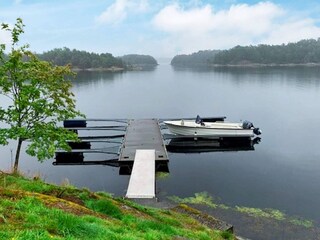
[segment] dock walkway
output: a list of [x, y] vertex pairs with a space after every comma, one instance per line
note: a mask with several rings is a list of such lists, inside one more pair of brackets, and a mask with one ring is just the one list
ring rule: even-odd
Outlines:
[[160, 130], [158, 120], [154, 119], [140, 119], [138, 120], [133, 120], [129, 121], [127, 129], [121, 149], [119, 158], [119, 162], [126, 163], [124, 162], [133, 163], [133, 166], [126, 196], [128, 198], [155, 198], [155, 167], [156, 161], [168, 161], [168, 157], [167, 153]]
[[163, 140], [158, 121], [157, 119], [138, 119], [136, 120], [130, 120], [128, 124], [126, 133], [122, 144], [119, 158], [119, 162], [133, 162], [135, 157], [136, 151], [138, 149], [155, 149], [155, 161], [168, 161], [168, 155]]

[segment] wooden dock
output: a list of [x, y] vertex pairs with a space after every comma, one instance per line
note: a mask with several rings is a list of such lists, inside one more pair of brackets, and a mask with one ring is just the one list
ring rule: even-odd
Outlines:
[[139, 119], [135, 120], [130, 120], [128, 124], [127, 129], [121, 149], [119, 158], [119, 162], [133, 162], [135, 158], [136, 150], [139, 149], [151, 149], [155, 150], [155, 161], [168, 161], [168, 157], [167, 153], [160, 129], [159, 124], [157, 119]]

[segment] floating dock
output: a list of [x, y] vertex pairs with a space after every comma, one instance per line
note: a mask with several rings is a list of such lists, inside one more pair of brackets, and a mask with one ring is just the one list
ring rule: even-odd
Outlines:
[[[120, 167], [119, 173], [131, 174], [126, 195], [127, 198], [155, 198], [155, 173], [160, 167], [167, 172], [169, 172], [168, 165], [169, 160], [165, 143], [163, 139], [171, 139], [167, 149], [174, 152], [223, 151], [227, 148], [227, 150], [234, 150], [239, 148], [239, 144], [234, 144], [222, 141], [214, 141], [203, 140], [193, 141], [195, 136], [178, 136], [171, 134], [162, 134], [160, 124], [161, 120], [155, 119], [137, 119], [133, 120], [115, 119], [87, 119], [85, 120], [68, 120], [64, 122], [64, 127], [77, 133], [81, 131], [90, 131], [94, 134], [84, 136], [78, 135], [82, 142], [69, 142], [69, 146], [72, 148], [72, 152], [60, 151], [56, 152], [56, 160], [55, 165], [70, 165], [79, 164], [83, 165], [98, 164], [108, 165], [116, 167]], [[89, 153], [104, 154], [107, 159], [89, 161], [85, 161], [84, 155]], [[98, 121], [106, 125], [96, 124], [99, 126], [87, 126], [87, 120], [89, 123]], [[239, 150], [254, 150], [253, 145], [246, 141], [245, 147], [250, 144], [249, 149], [245, 148]], [[224, 120], [225, 116], [216, 118], [208, 118], [208, 121]], [[97, 147], [98, 143], [109, 144], [113, 144], [107, 146]], [[118, 131], [124, 131], [120, 134], [116, 133]]]
[[151, 149], [155, 150], [155, 161], [168, 161], [168, 156], [157, 119], [138, 119], [136, 120], [130, 120], [128, 124], [121, 149], [119, 158], [119, 162], [133, 162], [135, 159], [136, 149]]
[[126, 195], [127, 198], [155, 198], [155, 163], [161, 161], [168, 161], [168, 156], [157, 119], [140, 119], [138, 120], [130, 120], [127, 127], [119, 158], [119, 162], [126, 163], [133, 163], [133, 166]]

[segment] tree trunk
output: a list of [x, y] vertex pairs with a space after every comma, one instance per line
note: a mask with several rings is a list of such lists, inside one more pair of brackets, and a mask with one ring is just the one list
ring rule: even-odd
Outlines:
[[16, 153], [14, 165], [13, 169], [13, 173], [18, 173], [18, 169], [20, 154], [22, 143], [23, 142], [21, 138], [20, 139], [19, 137], [18, 142]]

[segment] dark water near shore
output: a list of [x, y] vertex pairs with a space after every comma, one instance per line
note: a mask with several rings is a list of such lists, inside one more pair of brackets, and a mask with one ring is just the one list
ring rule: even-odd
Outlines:
[[[254, 146], [255, 151], [241, 151], [188, 154], [171, 153], [169, 166], [170, 174], [167, 178], [157, 180], [157, 191], [159, 196], [175, 195], [187, 198], [195, 193], [205, 191], [227, 205], [278, 209], [289, 215], [294, 215], [320, 222], [320, 138], [320, 69], [316, 67], [283, 68], [215, 69], [176, 69], [168, 65], [160, 65], [153, 71], [146, 71], [119, 73], [87, 72], [78, 74], [78, 79], [73, 83], [78, 108], [90, 118], [155, 118], [194, 117], [198, 114], [202, 116], [226, 116], [229, 121], [250, 120], [263, 131], [261, 143]], [[119, 195], [124, 195], [128, 182], [129, 176], [119, 176], [119, 169], [106, 166], [52, 166], [52, 159], [42, 164], [24, 154], [21, 161], [21, 170], [29, 174], [39, 173], [48, 182], [61, 183], [66, 177], [71, 184], [81, 187], [87, 187], [93, 190], [103, 190]], [[10, 169], [10, 150], [14, 145], [1, 148], [0, 155], [1, 159], [0, 168]]]

